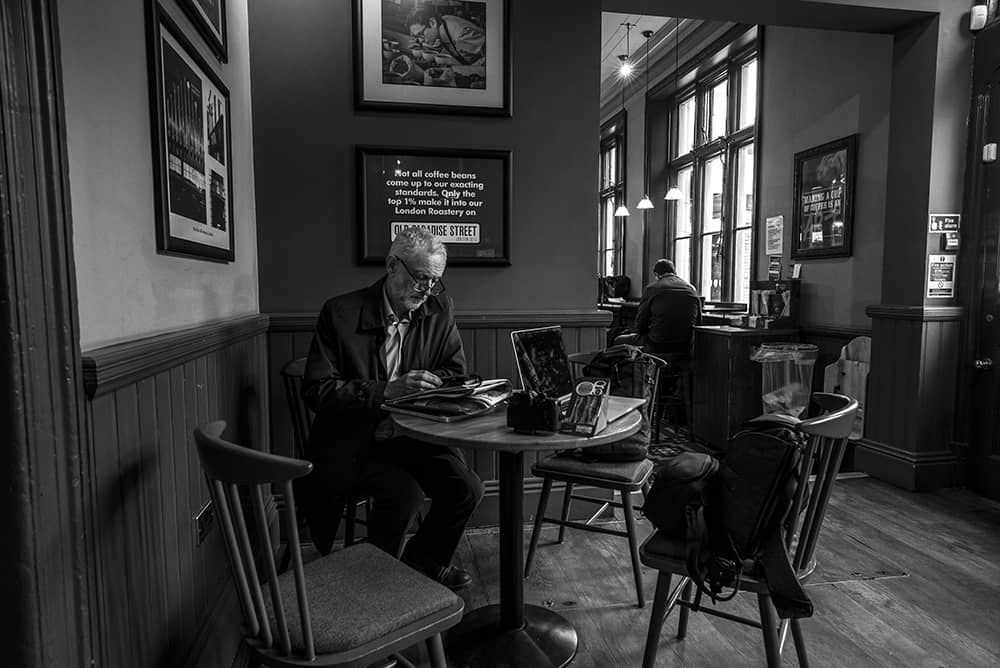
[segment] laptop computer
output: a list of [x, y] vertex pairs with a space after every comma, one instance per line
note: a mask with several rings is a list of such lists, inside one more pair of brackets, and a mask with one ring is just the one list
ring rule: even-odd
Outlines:
[[[522, 389], [535, 391], [556, 400], [560, 407], [561, 417], [565, 417], [575, 385], [560, 326], [550, 326], [512, 331], [511, 338], [514, 354]], [[608, 406], [608, 422], [612, 422], [645, 402], [641, 400], [620, 401], [616, 400]]]

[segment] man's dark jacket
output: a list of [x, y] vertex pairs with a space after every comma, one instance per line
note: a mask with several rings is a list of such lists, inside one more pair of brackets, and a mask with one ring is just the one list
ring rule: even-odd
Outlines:
[[646, 352], [674, 357], [688, 357], [692, 354], [694, 326], [701, 322], [701, 300], [694, 287], [675, 274], [668, 274], [645, 287], [635, 320], [635, 331], [646, 338], [643, 348]]
[[[341, 511], [329, 504], [343, 504], [371, 448], [378, 447], [374, 440], [376, 428], [387, 414], [379, 408], [383, 401], [387, 375], [382, 350], [386, 336], [383, 318], [383, 278], [369, 287], [329, 299], [321, 310], [307, 360], [302, 395], [307, 405], [316, 415], [312, 425], [307, 453], [315, 468], [307, 485], [310, 505], [328, 508], [339, 517]], [[450, 298], [429, 296], [425, 303], [411, 314], [410, 326], [403, 341], [400, 374], [413, 370], [426, 370], [441, 376], [465, 374], [466, 362]]]

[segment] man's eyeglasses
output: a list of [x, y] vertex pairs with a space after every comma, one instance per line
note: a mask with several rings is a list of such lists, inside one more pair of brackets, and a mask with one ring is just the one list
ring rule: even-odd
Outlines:
[[417, 279], [410, 270], [404, 261], [397, 256], [393, 256], [402, 266], [414, 284], [413, 289], [420, 293], [425, 293], [432, 296], [436, 296], [444, 292], [446, 288], [441, 278]]

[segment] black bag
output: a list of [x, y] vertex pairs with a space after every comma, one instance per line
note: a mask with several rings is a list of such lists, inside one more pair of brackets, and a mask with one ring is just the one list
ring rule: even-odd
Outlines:
[[704, 533], [703, 498], [706, 487], [719, 468], [719, 461], [707, 453], [682, 452], [661, 462], [654, 471], [652, 485], [645, 498], [643, 511], [647, 518], [663, 533], [672, 537], [684, 539], [687, 546], [693, 549], [696, 543], [699, 548]]
[[[735, 595], [746, 564], [762, 570], [770, 585], [773, 601], [781, 618], [798, 618], [812, 616], [812, 605], [791, 567], [780, 530], [794, 499], [804, 436], [789, 423], [765, 416], [746, 423], [745, 428], [731, 439], [724, 457], [715, 471], [707, 463], [690, 460], [691, 452], [676, 456], [659, 465], [643, 509], [650, 521], [669, 538], [684, 541], [687, 571], [701, 594], [706, 594], [714, 601], [727, 601]], [[722, 591], [731, 587], [732, 591], [725, 596]]]
[[640, 461], [646, 458], [651, 438], [650, 411], [658, 370], [656, 362], [642, 355], [637, 348], [622, 345], [612, 347], [598, 353], [584, 369], [583, 375], [604, 377], [610, 379], [610, 395], [647, 399], [646, 403], [637, 409], [641, 415], [641, 423], [637, 433], [613, 443], [584, 448], [574, 451], [575, 456], [585, 461], [628, 462]]

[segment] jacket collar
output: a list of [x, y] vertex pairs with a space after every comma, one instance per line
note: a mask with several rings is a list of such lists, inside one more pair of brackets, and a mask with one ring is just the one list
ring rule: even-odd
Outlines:
[[[385, 327], [383, 315], [383, 291], [386, 278], [384, 274], [378, 281], [364, 289], [363, 293], [359, 329], [363, 331], [370, 330], [381, 330]], [[410, 320], [412, 325], [428, 314], [440, 313], [444, 310], [439, 297], [429, 296], [422, 306], [412, 312]]]

